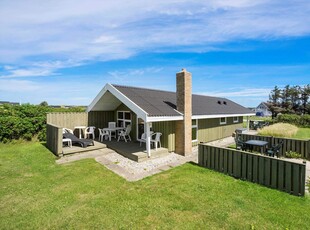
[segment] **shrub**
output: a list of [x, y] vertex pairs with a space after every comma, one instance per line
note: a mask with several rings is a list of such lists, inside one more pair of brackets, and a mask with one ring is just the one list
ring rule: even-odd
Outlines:
[[258, 134], [267, 136], [284, 137], [290, 137], [294, 136], [297, 132], [298, 131], [298, 127], [295, 126], [290, 124], [280, 123], [275, 123], [277, 124], [270, 125], [258, 130]]
[[279, 122], [292, 124], [297, 126], [306, 128], [310, 128], [310, 115], [305, 115], [287, 114], [281, 114], [277, 116], [276, 121]]
[[285, 155], [286, 158], [301, 158], [301, 154], [298, 153], [293, 151], [288, 151], [290, 152], [286, 152]]
[[21, 105], [12, 105], [6, 104], [1, 106], [0, 107], [0, 141], [4, 143], [9, 142], [13, 140], [23, 139], [29, 141], [36, 137], [37, 140], [42, 141], [46, 141], [46, 112], [83, 112], [86, 110], [80, 107], [76, 107], [68, 109], [58, 108], [56, 109], [45, 106], [25, 104]]

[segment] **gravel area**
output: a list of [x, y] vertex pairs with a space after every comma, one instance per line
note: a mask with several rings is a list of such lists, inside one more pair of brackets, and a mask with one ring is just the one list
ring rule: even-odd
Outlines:
[[181, 162], [186, 161], [186, 157], [178, 155], [179, 154], [172, 153], [164, 157], [157, 158], [148, 160], [140, 163], [133, 161], [115, 152], [113, 152], [103, 156], [108, 160], [128, 171], [128, 173], [135, 174], [139, 174], [141, 173], [153, 171], [155, 169], [162, 168], [160, 167], [167, 166], [174, 167], [175, 163], [177, 162]]

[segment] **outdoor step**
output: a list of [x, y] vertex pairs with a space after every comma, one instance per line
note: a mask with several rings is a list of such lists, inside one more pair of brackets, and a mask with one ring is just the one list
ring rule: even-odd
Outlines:
[[67, 155], [57, 160], [56, 161], [57, 164], [63, 164], [72, 162], [83, 159], [94, 158], [99, 158], [104, 156], [114, 151], [107, 148], [103, 148], [105, 149], [100, 149], [88, 151], [86, 152], [78, 153], [70, 155]]
[[135, 141], [127, 142], [121, 141], [117, 142], [116, 140], [111, 140], [113, 141], [104, 141], [108, 148], [112, 149], [118, 153], [132, 160], [137, 162], [141, 162], [150, 159], [152, 159], [165, 156], [169, 154], [168, 149], [164, 148], [158, 148], [156, 152], [154, 147], [151, 150], [151, 158], [148, 158], [145, 148], [145, 144], [144, 143], [141, 147], [139, 142], [133, 142]]

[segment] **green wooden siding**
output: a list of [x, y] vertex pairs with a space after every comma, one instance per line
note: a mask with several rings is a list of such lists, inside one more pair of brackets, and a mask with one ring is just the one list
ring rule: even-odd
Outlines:
[[[220, 125], [220, 121], [219, 118], [206, 119], [202, 119], [198, 120], [198, 142], [208, 142], [231, 136], [234, 131], [238, 128], [242, 128], [242, 124], [243, 120], [242, 117], [239, 117], [239, 122], [237, 123], [233, 123], [233, 119], [234, 118], [231, 117], [227, 118], [227, 123], [223, 125]], [[197, 145], [197, 143], [193, 143], [193, 145]]]
[[175, 151], [175, 128], [176, 122], [174, 121], [164, 121], [162, 122], [153, 122], [152, 124], [152, 128], [154, 132], [160, 132], [162, 133], [161, 140], [162, 147], [167, 148], [168, 148], [168, 151], [171, 152]]
[[[223, 125], [219, 125], [219, 118], [207, 119], [202, 119], [198, 120], [198, 141], [192, 143], [192, 146], [197, 146], [199, 142], [207, 142], [220, 139], [226, 137], [231, 136], [234, 131], [238, 128], [242, 128], [243, 117], [239, 117], [239, 123], [233, 123], [233, 117], [227, 119], [227, 124]], [[163, 134], [161, 140], [163, 147], [168, 148], [169, 151], [175, 151], [175, 121], [166, 121], [164, 122], [156, 122], [152, 123], [153, 131], [156, 132], [160, 132]]]
[[[114, 120], [115, 112], [113, 111], [92, 111], [88, 113], [88, 126], [94, 126], [97, 128], [102, 128], [108, 127], [108, 122], [113, 122]], [[96, 137], [99, 136], [99, 132], [98, 129], [96, 129]]]

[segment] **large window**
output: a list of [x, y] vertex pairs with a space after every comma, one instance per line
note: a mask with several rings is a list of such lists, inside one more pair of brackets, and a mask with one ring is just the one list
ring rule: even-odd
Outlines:
[[233, 123], [238, 123], [239, 121], [239, 117], [233, 117]]
[[198, 120], [196, 119], [194, 120], [192, 120], [192, 142], [194, 142], [198, 141]]
[[220, 125], [226, 124], [227, 122], [226, 117], [221, 117], [220, 120]]
[[117, 111], [117, 126], [120, 127], [126, 127], [131, 124], [131, 113], [128, 111]]

